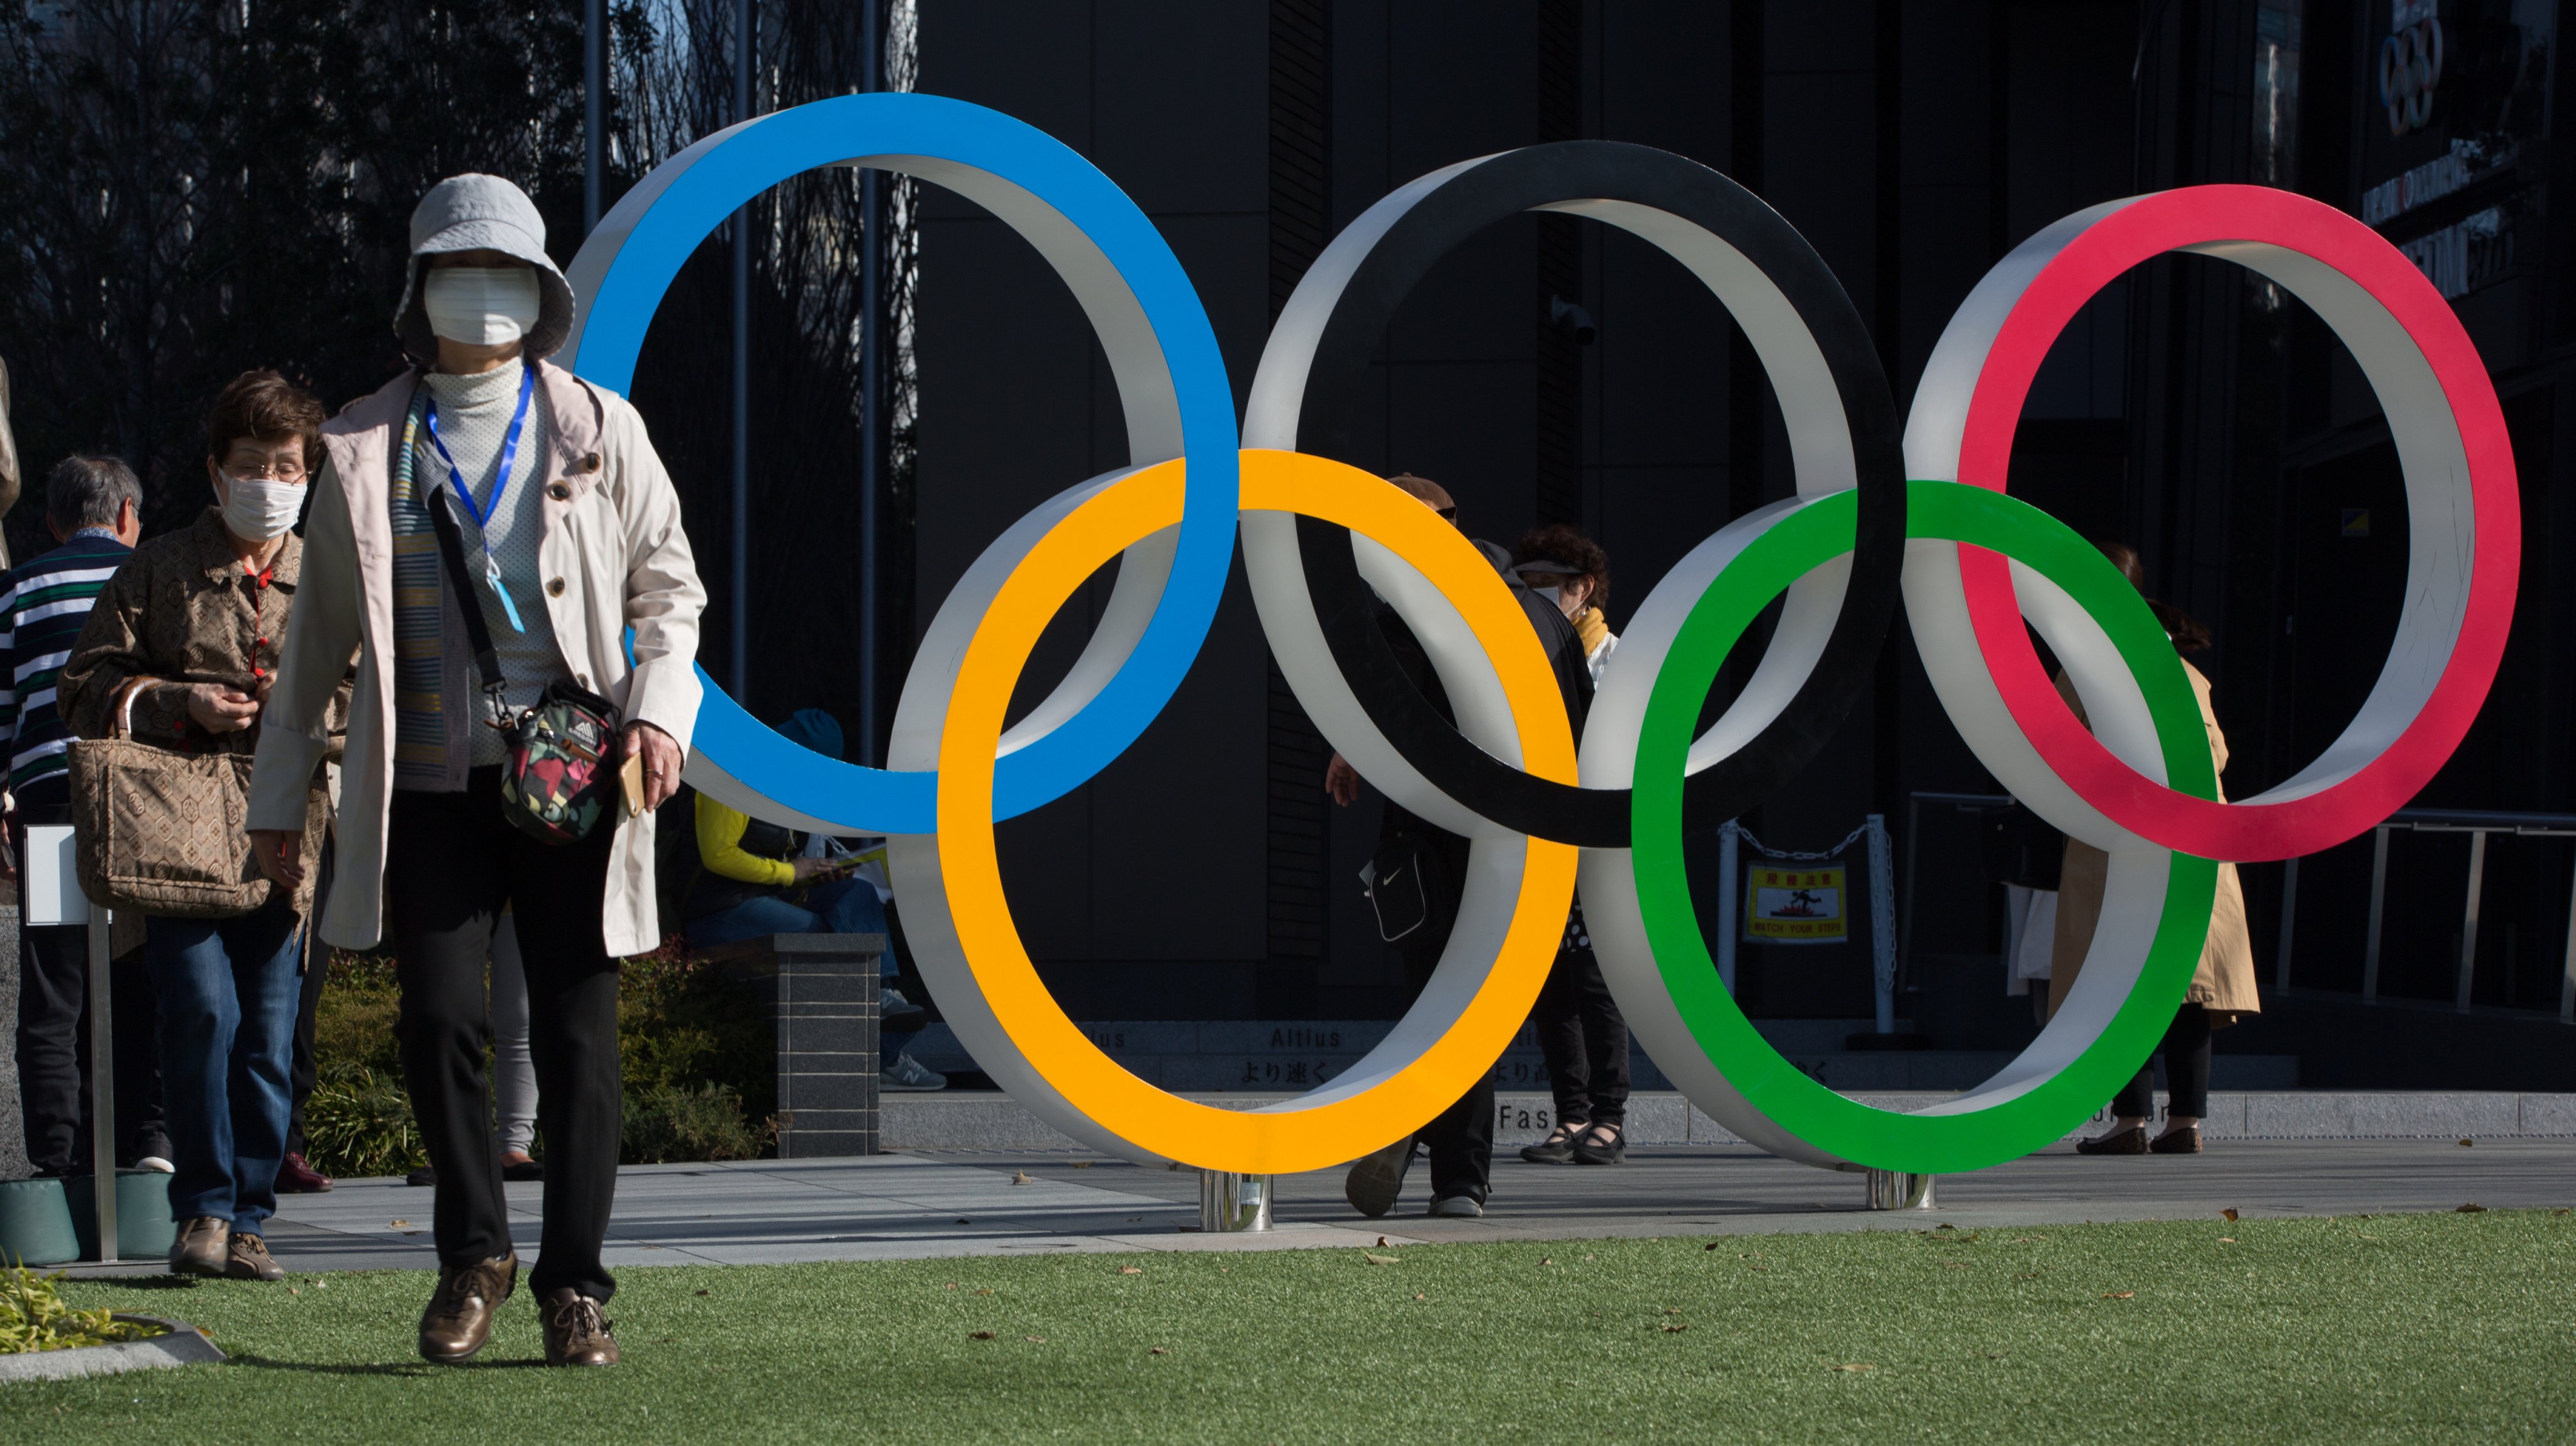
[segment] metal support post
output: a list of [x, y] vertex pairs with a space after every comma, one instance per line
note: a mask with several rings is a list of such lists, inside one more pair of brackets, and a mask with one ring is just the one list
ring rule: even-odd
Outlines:
[[2576, 1023], [2576, 880], [2572, 880], [2569, 925], [2563, 969], [2561, 999], [2559, 1013], [2562, 1022]]
[[[1907, 823], [1908, 845], [1904, 865], [1904, 879], [1899, 944], [1901, 956], [1910, 961], [1913, 933], [1915, 890], [1919, 872], [1919, 857], [1918, 853], [1920, 798], [1909, 796], [1907, 807]], [[2009, 970], [2009, 945], [2007, 945], [2007, 970]]]
[[1718, 911], [1722, 920], [1718, 936], [1717, 960], [1722, 986], [1731, 997], [1736, 994], [1738, 936], [1741, 925], [1738, 916], [1741, 881], [1739, 831], [1736, 821], [1730, 820], [1720, 827], [1720, 878]]
[[2300, 860], [2292, 856], [2285, 863], [2276, 954], [2276, 991], [2285, 994], [2291, 986], [2292, 956]]
[[1930, 1210], [1934, 1208], [1934, 1174], [1879, 1170], [1874, 1168], [1867, 1171], [1867, 1208], [1871, 1210]]
[[[748, 708], [749, 438], [749, 287], [752, 209], [748, 204], [734, 214], [731, 263], [732, 345], [731, 534], [730, 619], [730, 692]], [[752, 118], [755, 15], [753, 0], [736, 0], [733, 121], [739, 123]]]
[[606, 104], [606, 58], [609, 42], [606, 0], [586, 0], [584, 27], [585, 114], [584, 236], [595, 230], [602, 211], [606, 166], [605, 110]]
[[2481, 907], [2483, 878], [2488, 832], [2479, 830], [2471, 833], [2471, 846], [2455, 1004], [2457, 1011], [2466, 1012], [2470, 1009]]
[[1202, 1231], [1212, 1233], [1266, 1232], [1272, 1228], [1270, 1176], [1211, 1170], [1200, 1171], [1200, 1221]]
[[2375, 1004], [2377, 997], [2390, 827], [2384, 824], [2374, 830], [2374, 848], [2362, 991], [2364, 1004]]
[[100, 1264], [112, 1264], [118, 1260], [118, 1221], [111, 960], [111, 912], [105, 908], [91, 908], [88, 925], [88, 1008], [91, 1024], [92, 1187]]
[[1890, 841], [1882, 815], [1875, 813], [1864, 816], [1870, 869], [1875, 1023], [1876, 1032], [1883, 1037], [1895, 1034], [1894, 997], [1898, 963], [1892, 915], [1894, 895]]
[[[879, 752], [880, 509], [884, 472], [890, 449], [884, 432], [886, 372], [883, 364], [886, 244], [885, 172], [870, 167], [861, 174], [861, 451], [859, 487], [859, 746], [856, 760], [868, 767], [882, 766]], [[861, 32], [861, 90], [874, 93], [885, 88], [883, 56], [884, 0], [863, 0], [858, 9]]]

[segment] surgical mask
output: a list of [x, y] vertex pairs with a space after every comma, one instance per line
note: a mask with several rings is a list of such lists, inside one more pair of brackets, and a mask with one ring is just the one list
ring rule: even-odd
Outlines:
[[304, 509], [306, 484], [234, 477], [226, 473], [220, 515], [227, 528], [242, 538], [260, 541], [270, 540], [290, 530]]
[[454, 267], [428, 269], [423, 282], [422, 301], [433, 331], [440, 338], [471, 345], [499, 345], [521, 339], [541, 315], [541, 295], [537, 276], [530, 266], [497, 268]]

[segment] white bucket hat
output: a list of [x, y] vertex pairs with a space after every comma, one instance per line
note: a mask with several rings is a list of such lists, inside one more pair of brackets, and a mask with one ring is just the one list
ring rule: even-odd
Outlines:
[[421, 279], [427, 255], [489, 248], [530, 264], [538, 276], [541, 296], [540, 318], [524, 339], [523, 355], [531, 361], [551, 354], [567, 340], [573, 317], [573, 295], [565, 278], [545, 250], [546, 225], [532, 200], [511, 181], [497, 176], [470, 173], [447, 178], [429, 189], [416, 208], [410, 221], [411, 259], [394, 327], [407, 353], [424, 364], [436, 359], [437, 341], [421, 299]]

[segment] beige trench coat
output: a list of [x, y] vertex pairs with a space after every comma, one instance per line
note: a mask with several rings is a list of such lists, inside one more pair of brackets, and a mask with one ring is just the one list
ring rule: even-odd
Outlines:
[[[303, 583], [257, 746], [248, 823], [254, 829], [300, 827], [304, 788], [327, 745], [330, 702], [354, 655], [358, 671], [348, 722], [334, 887], [321, 921], [321, 938], [342, 948], [371, 948], [382, 938], [382, 883], [395, 747], [393, 572], [390, 455], [418, 379], [409, 371], [324, 426], [325, 468], [317, 480], [307, 528]], [[701, 691], [693, 667], [705, 595], [683, 527], [676, 493], [630, 403], [547, 364], [538, 373], [551, 447], [530, 476], [544, 487], [539, 558], [547, 586], [546, 615], [575, 682], [612, 700], [624, 720], [654, 724], [688, 750]], [[603, 918], [603, 947], [613, 957], [645, 953], [660, 943], [654, 888], [653, 814], [620, 821], [611, 854]], [[623, 636], [634, 631], [631, 671]]]
[[[2209, 934], [2185, 1000], [2210, 1010], [2218, 1027], [2234, 1022], [2236, 1016], [2261, 1011], [2243, 892], [2235, 863], [2220, 863]], [[2062, 868], [2048, 1005], [2052, 1016], [2063, 1003], [2076, 978], [2098, 922], [2107, 883], [2108, 854], [2069, 837]], [[2229, 755], [2224, 738], [2214, 716], [2211, 683], [2186, 661], [2184, 665], [2205, 725], [2216, 771], [2223, 775]], [[2085, 711], [2062, 673], [2057, 685], [2081, 721]]]

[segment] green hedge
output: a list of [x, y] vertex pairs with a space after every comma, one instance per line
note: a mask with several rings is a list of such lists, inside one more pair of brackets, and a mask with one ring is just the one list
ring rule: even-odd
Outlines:
[[[620, 1156], [628, 1163], [746, 1159], [764, 1155], [774, 1143], [774, 1025], [752, 991], [689, 957], [684, 941], [673, 940], [655, 953], [622, 961], [619, 1007], [620, 1048], [625, 1104]], [[390, 956], [334, 951], [316, 1019], [318, 1083], [306, 1109], [308, 1156], [326, 1174], [360, 1177], [400, 1174], [426, 1162], [401, 1077], [395, 1030], [400, 997]]]

